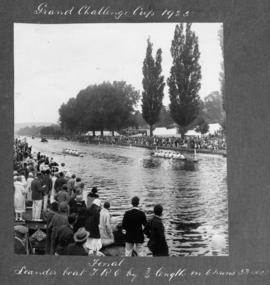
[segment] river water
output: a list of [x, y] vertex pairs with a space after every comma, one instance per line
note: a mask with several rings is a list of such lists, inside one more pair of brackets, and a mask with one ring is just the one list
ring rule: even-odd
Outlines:
[[[226, 158], [218, 155], [198, 154], [199, 161], [194, 170], [186, 170], [183, 162], [169, 159], [151, 157], [150, 149], [134, 147], [127, 147], [111, 145], [92, 145], [75, 142], [51, 140], [47, 143], [41, 143], [39, 139], [28, 139], [28, 143], [33, 146], [33, 152], [40, 152], [54, 158], [59, 163], [65, 163], [67, 170], [82, 178], [85, 183], [86, 189], [90, 190], [93, 186], [97, 186], [99, 190], [99, 195], [102, 201], [110, 200], [112, 219], [114, 223], [121, 222], [124, 212], [131, 207], [130, 202], [131, 198], [136, 195], [140, 197], [141, 208], [145, 211], [149, 218], [152, 214], [153, 206], [158, 203], [162, 204], [164, 211], [163, 218], [170, 255], [175, 256], [228, 255], [228, 220], [227, 187], [227, 169]], [[76, 149], [84, 153], [84, 157], [76, 157], [62, 154], [63, 148]]]

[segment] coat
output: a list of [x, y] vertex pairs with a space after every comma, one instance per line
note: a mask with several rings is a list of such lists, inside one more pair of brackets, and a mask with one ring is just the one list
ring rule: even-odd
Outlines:
[[56, 241], [57, 231], [58, 230], [60, 226], [64, 225], [68, 225], [68, 218], [67, 214], [63, 213], [56, 213], [53, 217], [49, 226], [49, 231], [51, 231], [51, 248], [50, 253], [53, 254], [55, 253], [55, 245]]
[[43, 187], [41, 179], [36, 178], [36, 179], [33, 180], [31, 184], [32, 196], [32, 200], [42, 200], [43, 198]]
[[86, 256], [88, 255], [88, 253], [85, 249], [82, 244], [74, 243], [72, 243], [67, 246], [66, 254], [69, 255]]
[[137, 208], [134, 207], [134, 208], [126, 212], [125, 212], [122, 223], [122, 227], [126, 230], [126, 242], [131, 243], [144, 243], [144, 239], [143, 226], [144, 228], [147, 222], [145, 213]]
[[32, 200], [32, 192], [31, 187], [32, 181], [35, 179], [31, 177], [28, 177], [27, 182], [26, 191], [27, 189], [27, 200]]
[[49, 254], [50, 254], [51, 250], [51, 239], [52, 231], [52, 227], [49, 227], [49, 226], [51, 223], [53, 217], [56, 213], [56, 212], [49, 210], [46, 215], [47, 228], [46, 232], [47, 236], [46, 243], [46, 253]]
[[57, 178], [55, 182], [54, 187], [57, 193], [58, 192], [62, 189], [62, 187], [63, 185], [67, 183], [67, 181], [64, 177], [61, 177]]
[[14, 194], [14, 204], [15, 212], [21, 213], [25, 212], [25, 197], [27, 192], [25, 188], [23, 183], [19, 181], [15, 181], [14, 184], [15, 191]]
[[69, 195], [73, 194], [74, 193], [75, 185], [75, 180], [74, 178], [70, 178], [67, 182], [67, 188]]
[[48, 195], [51, 190], [52, 186], [52, 181], [51, 177], [47, 174], [46, 173], [43, 177], [43, 184], [45, 185], [44, 192], [45, 195]]
[[158, 216], [154, 216], [147, 224], [145, 229], [145, 233], [149, 238], [148, 246], [149, 248], [152, 252], [154, 256], [167, 256], [169, 255], [168, 250], [168, 248], [165, 236], [165, 232], [163, 224], [161, 218]]
[[85, 229], [90, 233], [89, 237], [91, 238], [95, 238], [99, 239], [100, 237], [99, 225], [100, 217], [100, 207], [94, 204], [93, 203], [91, 207], [87, 209], [86, 216], [85, 225]]
[[103, 208], [100, 213], [100, 225], [99, 223], [100, 235], [101, 239], [105, 239], [104, 240], [108, 239], [112, 239], [114, 238], [112, 230], [110, 218], [110, 214], [108, 210], [104, 208]]

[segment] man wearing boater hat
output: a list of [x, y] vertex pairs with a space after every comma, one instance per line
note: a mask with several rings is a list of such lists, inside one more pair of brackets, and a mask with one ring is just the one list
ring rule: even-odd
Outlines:
[[67, 248], [67, 255], [72, 255], [87, 256], [88, 254], [88, 253], [84, 247], [85, 242], [86, 242], [89, 235], [89, 232], [86, 231], [85, 228], [79, 228], [77, 232], [74, 234], [73, 238], [75, 242], [76, 243], [69, 244]]

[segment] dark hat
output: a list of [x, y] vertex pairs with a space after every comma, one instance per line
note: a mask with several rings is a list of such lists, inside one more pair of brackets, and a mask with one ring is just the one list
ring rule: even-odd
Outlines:
[[89, 232], [84, 229], [86, 228], [82, 227], [78, 229], [76, 233], [75, 233], [73, 237], [74, 237], [74, 241], [77, 242], [82, 242], [86, 241], [89, 235]]
[[97, 187], [93, 187], [91, 191], [91, 192], [95, 194], [95, 193], [99, 192], [98, 191]]
[[107, 209], [111, 208], [110, 207], [110, 204], [107, 200], [105, 203], [104, 201], [103, 207]]
[[131, 203], [134, 207], [138, 206], [140, 201], [138, 197], [136, 196], [134, 196], [131, 201]]
[[160, 216], [161, 215], [163, 211], [163, 207], [159, 204], [158, 204], [154, 206], [154, 214]]

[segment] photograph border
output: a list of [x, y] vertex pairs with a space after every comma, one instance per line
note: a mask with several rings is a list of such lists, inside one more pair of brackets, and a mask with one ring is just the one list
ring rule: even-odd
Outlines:
[[[114, 9], [124, 9], [133, 12], [139, 5], [146, 10], [152, 9], [158, 13], [150, 19], [146, 19], [142, 16], [129, 15], [117, 20], [105, 15], [90, 17], [77, 15], [65, 16], [36, 15], [34, 10], [41, 1], [20, 0], [1, 3], [3, 17], [1, 23], [1, 66], [0, 77], [1, 87], [0, 104], [1, 108], [0, 133], [0, 156], [2, 164], [0, 175], [3, 196], [0, 202], [2, 232], [1, 237], [1, 280], [5, 284], [32, 284], [62, 283], [67, 284], [93, 282], [99, 284], [139, 284], [143, 283], [154, 284], [178, 283], [187, 284], [267, 284], [270, 279], [270, 229], [270, 177], [269, 173], [270, 165], [268, 148], [270, 140], [270, 113], [268, 109], [270, 103], [269, 34], [270, 30], [269, 19], [270, 5], [268, 0], [257, 0], [225, 1], [221, 0], [171, 1], [119, 1], [45, 1], [52, 7], [58, 8], [90, 4], [94, 7], [110, 6]], [[83, 268], [91, 266], [96, 258], [84, 257], [19, 256], [14, 254], [13, 241], [13, 195], [3, 193], [11, 193], [13, 167], [12, 163], [14, 130], [14, 70], [13, 47], [13, 23], [75, 23], [174, 22], [222, 22], [224, 29], [224, 48], [225, 84], [227, 119], [227, 167], [229, 226], [229, 257], [181, 257], [159, 258], [100, 258], [100, 260], [118, 263], [119, 275], [111, 277], [104, 276], [69, 276], [61, 274], [66, 268], [80, 272]], [[164, 9], [191, 11], [190, 16], [167, 20], [159, 14]], [[23, 266], [28, 273], [18, 274]], [[157, 273], [160, 267], [168, 276]], [[147, 278], [147, 272], [150, 268], [151, 273]], [[31, 270], [41, 274], [31, 274]], [[56, 275], [47, 273], [55, 271]], [[112, 263], [110, 268], [114, 269]]]

